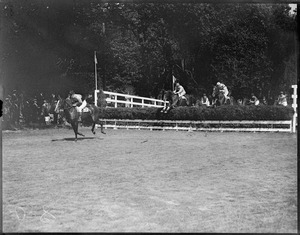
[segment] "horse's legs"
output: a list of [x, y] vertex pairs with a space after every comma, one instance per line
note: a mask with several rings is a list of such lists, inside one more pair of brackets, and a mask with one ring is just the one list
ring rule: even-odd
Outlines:
[[95, 130], [95, 126], [96, 124], [97, 123], [93, 122], [92, 129], [93, 130], [91, 130], [94, 135], [96, 134]]
[[103, 123], [104, 122], [100, 122], [101, 128], [101, 132], [102, 134], [106, 134], [106, 132], [104, 132]]
[[77, 124], [73, 122], [71, 122], [71, 125], [75, 134], [75, 141], [77, 141], [77, 135], [78, 131], [77, 133], [78, 127], [78, 122]]
[[95, 129], [96, 124], [100, 124], [101, 128], [101, 132], [102, 134], [106, 134], [104, 131], [103, 127], [103, 123], [98, 121], [94, 121], [92, 127], [92, 133], [95, 134], [96, 134]]
[[82, 133], [78, 132], [78, 122], [72, 122], [71, 124], [75, 134], [75, 141], [77, 141], [77, 135], [84, 136]]

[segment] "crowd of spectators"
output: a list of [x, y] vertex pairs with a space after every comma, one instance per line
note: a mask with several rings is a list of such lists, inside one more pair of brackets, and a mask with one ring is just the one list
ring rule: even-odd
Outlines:
[[[254, 106], [261, 105], [271, 105], [288, 106], [288, 98], [289, 96], [282, 91], [281, 91], [279, 95], [275, 98], [274, 102], [268, 102], [265, 96], [264, 96], [260, 99], [258, 99], [256, 95], [253, 93], [252, 92], [249, 98], [240, 98], [236, 100], [234, 99], [231, 100], [234, 100], [234, 104], [243, 106], [248, 105], [256, 105]], [[213, 100], [213, 99], [210, 95], [209, 97], [204, 93], [202, 97], [198, 100], [196, 101], [195, 106], [204, 106], [208, 107], [212, 106]]]
[[44, 111], [47, 109], [42, 108], [47, 104], [52, 104], [57, 102], [59, 96], [55, 94], [46, 95], [42, 92], [38, 92], [33, 95], [28, 95], [21, 91], [14, 90], [5, 97], [3, 105], [3, 129], [19, 129], [28, 126], [33, 126], [37, 124], [40, 126], [44, 124], [49, 124], [48, 122], [46, 123], [45, 118], [46, 116], [51, 117], [50, 122], [55, 125], [60, 124], [61, 121], [58, 117], [58, 115], [54, 115]]

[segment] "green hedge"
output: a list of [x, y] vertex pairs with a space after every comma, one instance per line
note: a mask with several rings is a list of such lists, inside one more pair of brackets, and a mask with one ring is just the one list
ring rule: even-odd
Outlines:
[[161, 108], [109, 108], [103, 109], [102, 113], [101, 118], [110, 119], [132, 119], [155, 120], [292, 120], [293, 110], [291, 107], [275, 106], [221, 106], [216, 108], [208, 107], [178, 107], [174, 109], [170, 110], [169, 114], [164, 114], [160, 112]]

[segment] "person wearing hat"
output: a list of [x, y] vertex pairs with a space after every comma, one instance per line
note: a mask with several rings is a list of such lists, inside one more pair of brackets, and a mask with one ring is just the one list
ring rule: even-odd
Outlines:
[[218, 82], [217, 82], [216, 86], [217, 86], [220, 92], [224, 94], [225, 99], [230, 99], [228, 96], [229, 92], [227, 86], [225, 84]]
[[38, 104], [38, 99], [36, 97], [31, 101], [33, 102], [32, 105], [32, 120], [30, 121], [34, 122], [37, 122], [40, 114], [40, 106]]
[[277, 98], [276, 102], [278, 105], [287, 106], [287, 95], [284, 94], [283, 91], [281, 91], [279, 97], [278, 95], [278, 100]]

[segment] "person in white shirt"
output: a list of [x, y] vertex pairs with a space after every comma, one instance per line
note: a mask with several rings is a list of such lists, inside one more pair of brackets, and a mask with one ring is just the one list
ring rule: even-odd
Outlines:
[[78, 113], [79, 112], [81, 113], [84, 108], [85, 108], [87, 104], [86, 100], [83, 100], [82, 102], [82, 95], [78, 94], [76, 94], [72, 89], [69, 94], [71, 99], [77, 101], [75, 102], [79, 102], [81, 104], [78, 108], [77, 106]]
[[204, 92], [202, 99], [201, 97], [201, 105], [204, 105], [208, 107], [209, 105], [210, 107], [210, 102], [208, 98]]
[[173, 107], [174, 106], [178, 103], [178, 101], [182, 99], [186, 99], [185, 94], [186, 96], [186, 92], [182, 85], [180, 85], [179, 81], [176, 81], [175, 84], [175, 90], [172, 92], [177, 95], [178, 95], [178, 100], [173, 103]]
[[251, 99], [249, 101], [250, 105], [255, 105], [256, 106], [260, 104], [258, 103], [260, 103], [258, 99], [254, 94], [255, 93], [251, 93]]
[[175, 87], [174, 94], [177, 94], [180, 100], [185, 94], [186, 94], [186, 92], [184, 88], [182, 87], [184, 86], [181, 86], [178, 80], [175, 84]]
[[219, 91], [223, 93], [225, 98], [226, 99], [230, 99], [228, 96], [229, 92], [228, 89], [225, 84], [218, 82], [217, 81], [217, 86], [219, 89]]
[[278, 97], [277, 101], [276, 101], [278, 105], [287, 106], [287, 95], [284, 94], [283, 91], [281, 91], [279, 96]]

